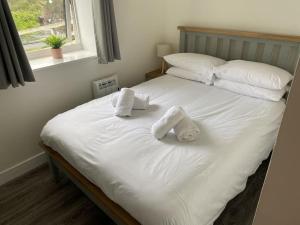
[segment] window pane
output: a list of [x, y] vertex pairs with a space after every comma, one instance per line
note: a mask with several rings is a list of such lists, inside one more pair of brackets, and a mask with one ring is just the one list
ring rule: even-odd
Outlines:
[[74, 15], [71, 11], [70, 0], [67, 1], [63, 0], [8, 0], [14, 20], [15, 22], [25, 49], [27, 52], [39, 50], [49, 47], [43, 42], [45, 38], [52, 34], [60, 35], [67, 38], [70, 43], [75, 40], [73, 20], [70, 15]]

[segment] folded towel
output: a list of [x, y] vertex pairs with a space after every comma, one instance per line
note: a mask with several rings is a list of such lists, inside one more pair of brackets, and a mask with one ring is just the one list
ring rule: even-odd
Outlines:
[[126, 116], [131, 116], [131, 114], [134, 102], [134, 91], [130, 89], [126, 88], [122, 88], [119, 94], [119, 96], [116, 104], [115, 113], [116, 116], [121, 116], [119, 117]]
[[158, 139], [162, 139], [171, 129], [175, 127], [176, 124], [183, 119], [185, 115], [183, 109], [180, 107], [173, 106], [173, 107], [168, 110], [163, 116], [162, 118], [152, 125], [152, 129], [151, 131], [154, 136]]
[[[143, 110], [148, 109], [149, 105], [149, 101], [150, 99], [148, 95], [140, 94], [135, 94], [134, 101], [133, 109], [139, 110]], [[112, 96], [111, 100], [113, 107], [116, 107], [116, 104], [118, 100], [119, 96], [119, 92], [113, 95]]]
[[174, 132], [180, 142], [183, 142], [188, 141], [186, 142], [194, 141], [197, 139], [200, 133], [200, 129], [199, 128], [192, 120], [189, 116], [184, 113], [185, 115], [183, 119], [174, 127]]

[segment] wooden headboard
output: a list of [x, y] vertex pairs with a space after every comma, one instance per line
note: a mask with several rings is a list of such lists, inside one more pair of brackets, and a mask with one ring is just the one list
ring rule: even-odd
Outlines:
[[218, 57], [227, 60], [241, 59], [251, 61], [261, 62], [280, 67], [288, 71], [292, 74], [295, 74], [296, 68], [299, 60], [300, 52], [300, 36], [283, 35], [262, 33], [251, 32], [231, 30], [194, 27], [179, 26], [180, 33], [180, 52], [189, 52], [200, 53]]

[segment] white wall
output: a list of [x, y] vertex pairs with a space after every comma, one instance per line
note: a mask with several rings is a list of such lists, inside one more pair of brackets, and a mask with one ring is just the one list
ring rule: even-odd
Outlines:
[[[24, 87], [0, 91], [0, 172], [17, 164], [41, 152], [41, 150], [38, 146], [39, 139], [39, 135], [43, 125], [52, 117], [59, 113], [92, 99], [91, 86], [91, 81], [111, 73], [118, 73], [121, 85], [131, 86], [143, 81], [145, 72], [158, 67], [159, 61], [155, 55], [155, 45], [163, 40], [163, 11], [160, 0], [115, 0], [115, 9], [117, 20], [122, 57], [122, 61], [106, 65], [98, 65], [96, 59], [87, 61], [60, 65], [59, 66], [35, 72], [36, 83], [29, 83]], [[92, 35], [86, 33], [82, 35]]]
[[263, 32], [278, 33], [300, 35], [300, 15], [299, 11], [300, 5], [300, 1], [298, 0], [225, 0], [166, 0], [168, 5], [166, 12], [166, 32], [165, 36], [176, 48], [178, 45], [179, 32], [175, 29], [179, 25], [200, 26], [218, 28], [222, 28], [243, 30]]

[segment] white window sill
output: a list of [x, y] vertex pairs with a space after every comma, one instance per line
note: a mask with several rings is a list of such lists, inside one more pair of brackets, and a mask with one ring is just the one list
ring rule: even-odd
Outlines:
[[66, 53], [63, 54], [64, 58], [62, 59], [54, 59], [50, 56], [51, 57], [47, 57], [30, 60], [30, 64], [33, 71], [36, 71], [51, 67], [58, 65], [72, 62], [77, 61], [81, 61], [96, 58], [96, 53], [88, 51], [82, 50], [80, 51], [78, 51]]

